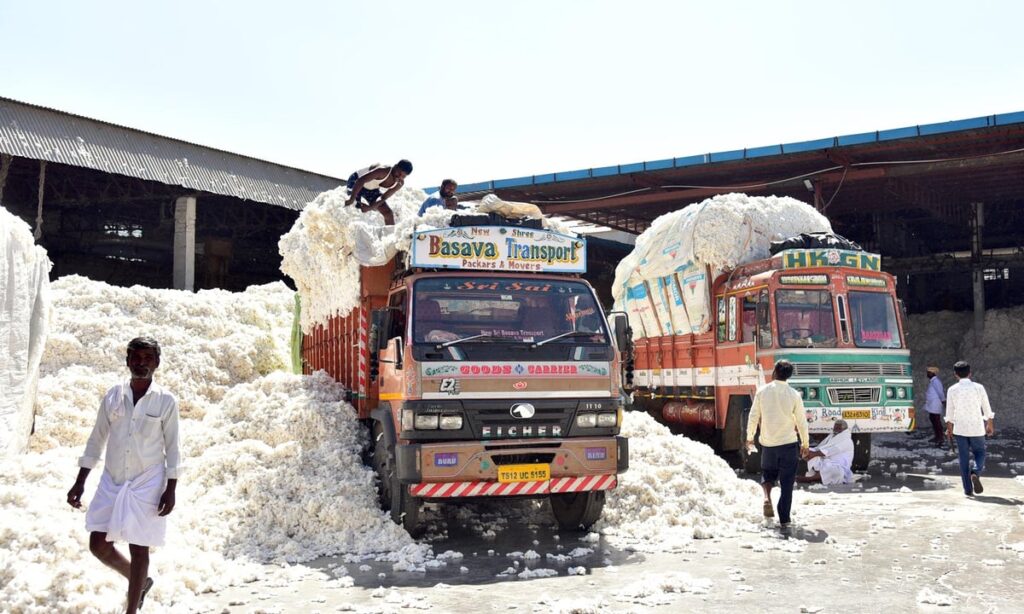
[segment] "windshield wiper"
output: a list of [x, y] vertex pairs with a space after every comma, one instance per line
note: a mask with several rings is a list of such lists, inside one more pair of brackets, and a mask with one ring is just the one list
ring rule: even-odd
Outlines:
[[508, 338], [489, 334], [479, 334], [472, 336], [461, 338], [446, 342], [437, 344], [434, 349], [441, 349], [464, 342], [479, 339], [484, 339], [490, 341], [506, 341], [519, 342], [515, 339]]
[[603, 336], [603, 333], [599, 332], [573, 331], [569, 331], [534, 343], [529, 347], [536, 348], [559, 339], [571, 336], [586, 336], [590, 337], [597, 336]]

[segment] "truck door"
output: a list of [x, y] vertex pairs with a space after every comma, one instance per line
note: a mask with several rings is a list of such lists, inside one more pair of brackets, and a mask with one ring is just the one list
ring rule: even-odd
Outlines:
[[743, 361], [739, 371], [739, 385], [744, 386], [758, 386], [760, 382], [760, 374], [757, 368], [756, 353], [758, 331], [757, 326], [757, 314], [758, 296], [756, 292], [750, 292], [737, 298], [739, 303], [739, 330], [738, 335], [740, 343], [738, 347]]

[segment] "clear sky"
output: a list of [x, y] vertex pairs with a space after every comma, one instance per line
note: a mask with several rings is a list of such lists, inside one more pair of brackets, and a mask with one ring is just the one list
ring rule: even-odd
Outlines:
[[301, 1], [178, 0], [171, 2], [0, 0], [0, 95], [339, 177], [372, 162], [390, 163], [405, 156], [416, 165], [408, 183], [425, 188], [450, 175], [463, 183], [688, 155], [1024, 110], [1024, 2], [873, 1], [557, 1]]

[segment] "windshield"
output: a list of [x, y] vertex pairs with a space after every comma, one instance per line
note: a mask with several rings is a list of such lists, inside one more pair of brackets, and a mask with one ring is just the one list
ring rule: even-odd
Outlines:
[[859, 347], [882, 348], [901, 348], [901, 343], [894, 304], [891, 296], [887, 293], [850, 291], [849, 296], [849, 301], [853, 331], [854, 342]]
[[608, 344], [608, 339], [600, 310], [588, 285], [580, 282], [509, 278], [494, 279], [480, 278], [449, 278], [420, 279], [415, 283], [413, 313], [413, 342], [440, 344], [460, 340], [460, 344], [507, 342], [537, 343], [565, 333], [581, 332], [590, 334], [570, 334], [549, 343], [560, 344]]
[[837, 343], [831, 296], [829, 292], [824, 290], [777, 290], [775, 297], [775, 302], [779, 333], [779, 339], [781, 347], [835, 347]]

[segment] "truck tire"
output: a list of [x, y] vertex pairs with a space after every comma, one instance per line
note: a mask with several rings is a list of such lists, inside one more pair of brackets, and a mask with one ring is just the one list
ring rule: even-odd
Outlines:
[[550, 500], [553, 514], [561, 530], [568, 531], [588, 531], [600, 517], [605, 503], [605, 491], [600, 491], [581, 492], [551, 495]]
[[393, 522], [400, 525], [413, 537], [422, 535], [422, 528], [419, 523], [421, 500], [409, 494], [409, 486], [400, 482], [395, 475], [393, 445], [389, 441], [380, 423], [375, 421], [372, 430], [374, 443], [373, 464], [377, 477], [378, 503], [383, 511], [388, 511]]
[[854, 455], [851, 468], [854, 471], [863, 471], [867, 470], [871, 457], [871, 433], [852, 434], [852, 439], [854, 446]]
[[[739, 452], [741, 468], [748, 474], [759, 474], [761, 471], [761, 448], [759, 444], [755, 444], [756, 448], [756, 452], [748, 452], [745, 443], [741, 446]], [[750, 408], [746, 407], [743, 411], [742, 416], [742, 429], [745, 431], [749, 418]]]

